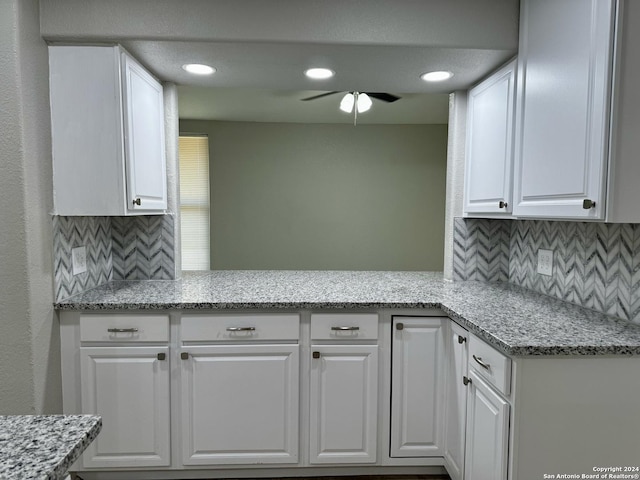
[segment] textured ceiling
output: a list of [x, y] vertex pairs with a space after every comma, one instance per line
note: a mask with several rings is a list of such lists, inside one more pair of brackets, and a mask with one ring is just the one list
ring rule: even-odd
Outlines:
[[[345, 116], [330, 112], [339, 101], [339, 95], [312, 102], [300, 102], [299, 98], [313, 92], [350, 90], [388, 92], [403, 96], [402, 100], [388, 106], [376, 101], [367, 121], [378, 123], [443, 123], [444, 94], [471, 86], [514, 55], [517, 49], [519, 0], [135, 0], [41, 0], [41, 33], [50, 42], [120, 42], [162, 80], [176, 82], [180, 87], [180, 117], [268, 121], [296, 121], [345, 122]], [[206, 63], [218, 68], [216, 74], [209, 77], [192, 77], [180, 69], [183, 63]], [[309, 80], [301, 73], [310, 66], [326, 66], [337, 71], [333, 79], [323, 82]], [[421, 72], [440, 69], [453, 70], [455, 77], [446, 83], [428, 84], [419, 79]]]

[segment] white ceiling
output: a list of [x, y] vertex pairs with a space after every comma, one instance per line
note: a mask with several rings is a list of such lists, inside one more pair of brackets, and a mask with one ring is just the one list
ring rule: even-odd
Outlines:
[[[311, 102], [301, 102], [301, 98], [325, 91], [355, 90], [393, 93], [403, 98], [391, 105], [375, 100], [372, 111], [359, 117], [359, 123], [447, 123], [447, 93], [471, 86], [514, 55], [517, 49], [519, 1], [515, 0], [113, 0], [41, 0], [41, 33], [48, 42], [116, 42], [122, 44], [162, 80], [179, 84], [180, 118], [250, 121], [340, 122], [352, 121], [336, 109], [341, 95], [334, 95]], [[303, 71], [310, 66], [326, 66], [336, 71], [336, 76], [325, 83], [304, 78]], [[180, 69], [183, 63], [207, 63], [219, 70], [211, 77], [194, 77]], [[418, 77], [422, 72], [442, 69], [454, 71], [455, 77], [446, 83], [427, 84]]]

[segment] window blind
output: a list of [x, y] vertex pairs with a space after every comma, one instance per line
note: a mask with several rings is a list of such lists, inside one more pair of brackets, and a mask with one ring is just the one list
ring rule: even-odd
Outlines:
[[209, 162], [209, 153], [208, 136], [181, 136], [179, 138], [180, 186], [180, 193], [182, 270], [208, 270], [210, 266], [210, 227]]

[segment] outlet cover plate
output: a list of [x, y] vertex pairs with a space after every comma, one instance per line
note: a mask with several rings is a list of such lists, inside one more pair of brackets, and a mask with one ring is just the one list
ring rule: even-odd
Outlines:
[[553, 270], [553, 250], [539, 249], [538, 252], [537, 273], [548, 276], [552, 276]]
[[81, 246], [72, 249], [72, 267], [73, 275], [77, 275], [83, 273], [87, 271], [87, 267], [86, 246]]

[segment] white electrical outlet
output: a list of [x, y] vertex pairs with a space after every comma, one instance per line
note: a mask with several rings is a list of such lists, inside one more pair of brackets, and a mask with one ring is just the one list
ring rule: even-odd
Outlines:
[[87, 267], [86, 246], [81, 246], [72, 249], [72, 267], [73, 275], [77, 275], [87, 271]]
[[544, 275], [551, 276], [553, 271], [553, 250], [538, 249], [538, 254], [537, 273]]

